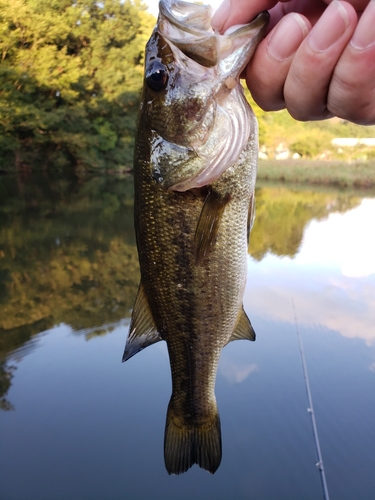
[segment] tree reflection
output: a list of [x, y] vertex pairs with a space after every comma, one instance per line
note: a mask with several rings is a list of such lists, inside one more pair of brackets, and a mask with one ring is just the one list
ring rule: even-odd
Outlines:
[[[4, 409], [12, 408], [5, 396], [11, 384], [12, 370], [5, 362], [9, 353], [29, 343], [33, 336], [62, 322], [70, 325], [74, 330], [89, 329], [118, 321], [130, 315], [138, 287], [139, 271], [133, 226], [133, 192], [131, 176], [78, 177], [71, 173], [65, 176], [44, 173], [25, 177], [7, 175], [0, 177], [0, 361], [2, 361], [0, 373], [0, 407]], [[256, 190], [257, 216], [251, 236], [250, 254], [259, 261], [268, 251], [280, 256], [294, 256], [300, 247], [304, 229], [312, 219], [322, 219], [333, 211], [343, 212], [357, 205], [361, 198], [355, 194], [334, 191], [324, 192], [263, 186]]]
[[119, 320], [129, 314], [137, 290], [139, 278], [138, 263], [133, 230], [132, 201], [132, 177], [119, 178], [109, 177], [91, 178], [85, 180], [60, 178], [52, 179], [42, 175], [21, 182], [15, 177], [7, 177], [0, 180], [3, 195], [0, 202], [0, 216], [2, 220], [0, 231], [0, 316], [1, 352], [8, 352], [20, 346], [36, 333], [40, 332], [41, 322], [44, 330], [64, 320], [76, 330]]
[[0, 362], [0, 409], [7, 411], [14, 409], [10, 402], [6, 398], [5, 396], [11, 385], [11, 381], [13, 377], [14, 366], [9, 366], [2, 362]]
[[259, 261], [269, 252], [279, 256], [295, 256], [300, 247], [305, 227], [313, 219], [320, 220], [328, 216], [332, 212], [344, 212], [355, 207], [360, 203], [361, 197], [348, 192], [304, 190], [293, 187], [265, 187], [256, 188], [256, 216], [250, 239], [249, 252], [253, 258]]

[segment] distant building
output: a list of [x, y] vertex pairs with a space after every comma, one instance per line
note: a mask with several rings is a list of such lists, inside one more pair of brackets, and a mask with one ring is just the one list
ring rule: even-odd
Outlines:
[[268, 155], [267, 148], [263, 145], [261, 145], [259, 149], [258, 156], [258, 158], [264, 160], [268, 160], [269, 156]]
[[288, 147], [284, 143], [281, 143], [276, 147], [275, 152], [275, 159], [278, 160], [284, 160], [289, 158], [290, 156], [290, 151]]
[[358, 145], [362, 145], [370, 147], [375, 147], [375, 138], [334, 138], [331, 142], [333, 146], [342, 147], [354, 147]]
[[280, 152], [275, 153], [275, 159], [278, 160], [284, 160], [289, 158], [290, 157], [290, 153], [289, 149], [285, 149], [287, 150], [278, 151]]

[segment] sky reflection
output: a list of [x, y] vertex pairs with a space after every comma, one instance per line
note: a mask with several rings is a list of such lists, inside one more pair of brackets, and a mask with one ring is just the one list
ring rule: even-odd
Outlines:
[[[51, 303], [46, 321], [2, 331], [4, 348], [13, 379], [6, 395], [10, 411], [0, 411], [1, 472], [0, 498], [33, 500], [130, 499], [249, 500], [288, 499], [316, 500], [321, 494], [303, 376], [294, 321], [292, 298], [303, 339], [325, 468], [331, 497], [342, 500], [369, 499], [375, 489], [374, 477], [375, 459], [375, 397], [375, 301], [374, 243], [370, 235], [375, 213], [375, 200], [353, 198], [351, 194], [307, 192], [283, 188], [258, 190], [258, 217], [254, 225], [253, 242], [258, 260], [248, 257], [249, 269], [244, 303], [257, 335], [256, 342], [235, 341], [223, 348], [216, 383], [216, 394], [222, 423], [223, 461], [214, 477], [195, 467], [180, 477], [167, 476], [162, 455], [166, 408], [172, 391], [167, 347], [163, 341], [146, 349], [124, 364], [120, 364], [129, 324], [128, 313], [133, 304], [138, 278], [133, 232], [123, 230], [132, 227], [131, 214], [124, 210], [98, 227], [98, 212], [92, 213], [89, 203], [86, 216], [76, 226], [77, 216], [51, 219], [50, 227], [62, 234], [76, 234], [75, 239], [61, 240], [64, 253], [55, 252], [53, 229], [39, 242], [40, 228], [33, 234], [25, 230], [36, 223], [25, 215], [25, 226], [3, 226], [3, 233], [14, 235], [14, 239], [3, 236], [5, 278], [3, 282], [3, 312], [9, 301], [32, 314], [39, 304]], [[74, 270], [88, 267], [93, 276], [82, 283], [78, 278], [54, 291], [48, 284], [56, 285], [55, 273], [38, 287], [30, 288], [51, 265], [63, 261], [75, 263]], [[31, 278], [20, 285], [18, 294], [11, 294], [17, 285], [9, 279], [22, 270]], [[358, 208], [325, 216], [329, 201], [341, 210], [354, 206]], [[82, 226], [91, 235], [84, 246], [80, 237]], [[42, 213], [36, 227], [46, 229], [46, 219]], [[34, 309], [29, 305], [28, 296], [35, 301]], [[60, 205], [60, 214], [66, 214], [65, 205]]]
[[293, 322], [292, 299], [295, 303], [298, 321], [309, 326], [322, 325], [337, 332], [346, 337], [363, 339], [369, 346], [375, 344], [375, 241], [371, 228], [375, 214], [375, 199], [364, 199], [358, 207], [343, 214], [333, 212], [323, 221], [311, 221], [305, 231], [300, 250], [294, 258], [285, 257], [279, 258], [269, 253], [258, 263], [249, 256], [247, 291], [245, 297], [245, 308], [276, 321]]
[[359, 206], [344, 213], [331, 213], [325, 221], [320, 222], [312, 221], [305, 233], [301, 250], [295, 258], [295, 263], [303, 265], [310, 264], [321, 266], [328, 266], [339, 269], [342, 275], [349, 277], [365, 277], [375, 273], [375, 241], [373, 229], [375, 210], [375, 199], [364, 199]]

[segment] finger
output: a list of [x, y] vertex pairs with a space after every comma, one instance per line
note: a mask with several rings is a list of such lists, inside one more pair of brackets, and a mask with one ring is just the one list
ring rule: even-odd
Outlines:
[[[356, 11], [363, 11], [366, 7], [369, 2], [369, 0], [349, 0], [349, 3], [354, 7]], [[328, 4], [332, 2], [334, 0], [324, 0], [326, 4]]]
[[288, 14], [283, 18], [269, 35], [260, 44], [246, 70], [246, 81], [250, 91], [254, 99], [260, 107], [267, 111], [272, 111], [283, 109], [285, 105], [283, 90], [285, 81], [289, 71], [293, 56], [311, 28], [309, 21], [299, 14]]
[[307, 0], [292, 0], [282, 5], [283, 5], [284, 13], [286, 14], [291, 12], [295, 12], [299, 13], [308, 18], [312, 25], [316, 23], [321, 16], [324, 11], [327, 7], [327, 4], [322, 0], [313, 0], [315, 1]]
[[359, 21], [351, 41], [346, 48], [341, 57], [334, 72], [329, 89], [327, 106], [331, 113], [353, 122], [364, 125], [375, 124], [375, 6], [375, 1], [373, 0], [369, 4]]
[[294, 56], [284, 87], [284, 97], [287, 108], [291, 115], [298, 120], [316, 120], [328, 118], [331, 114], [327, 107], [327, 100], [330, 82], [334, 71], [335, 66], [354, 32], [357, 22], [357, 15], [350, 3], [334, 0], [327, 8], [301, 45]]
[[248, 0], [224, 0], [214, 15], [211, 23], [213, 28], [222, 33], [229, 27], [239, 24], [245, 24], [249, 22], [260, 12], [272, 8], [277, 2], [277, 0], [260, 0], [251, 2]]

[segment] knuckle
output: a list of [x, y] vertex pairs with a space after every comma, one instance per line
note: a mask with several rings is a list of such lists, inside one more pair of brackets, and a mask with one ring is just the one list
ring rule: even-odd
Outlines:
[[343, 119], [362, 125], [370, 125], [375, 123], [375, 88], [374, 84], [367, 81], [358, 82], [354, 75], [346, 74], [342, 76], [338, 74], [334, 74], [332, 78], [328, 94], [327, 107], [331, 113]]
[[287, 108], [292, 117], [299, 121], [322, 120], [330, 116], [326, 105], [327, 88], [318, 86], [316, 89], [311, 83], [311, 79], [306, 79], [305, 75], [295, 72], [287, 80], [284, 90], [284, 96]]

